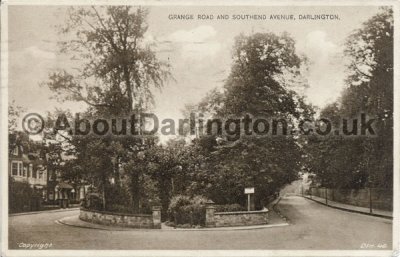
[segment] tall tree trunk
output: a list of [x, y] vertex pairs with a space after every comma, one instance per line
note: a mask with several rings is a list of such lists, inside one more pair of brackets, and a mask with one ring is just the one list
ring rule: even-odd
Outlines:
[[128, 101], [128, 112], [132, 112], [133, 110], [133, 91], [132, 84], [131, 84], [129, 71], [127, 65], [124, 65], [123, 70], [124, 74], [124, 78], [127, 89]]

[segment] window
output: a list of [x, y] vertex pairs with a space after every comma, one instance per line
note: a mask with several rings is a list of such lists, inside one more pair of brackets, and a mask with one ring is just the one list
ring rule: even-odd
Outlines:
[[29, 164], [29, 171], [28, 175], [29, 177], [33, 177], [33, 164]]
[[22, 176], [22, 166], [23, 168], [22, 162], [19, 162], [18, 165], [18, 176]]
[[16, 161], [12, 161], [11, 165], [12, 175], [15, 176], [22, 176], [23, 174], [23, 170], [22, 168], [23, 166], [22, 162]]
[[35, 178], [37, 178], [37, 169], [36, 167], [33, 171], [32, 177]]
[[12, 154], [13, 155], [18, 156], [18, 146], [17, 146], [13, 149]]
[[13, 161], [11, 165], [12, 169], [12, 174], [13, 176], [17, 176], [18, 174], [18, 163], [14, 162]]

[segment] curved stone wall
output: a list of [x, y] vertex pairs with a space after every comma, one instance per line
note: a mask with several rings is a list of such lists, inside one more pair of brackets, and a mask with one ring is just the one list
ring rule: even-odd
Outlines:
[[124, 227], [137, 228], [145, 228], [150, 229], [157, 228], [161, 228], [161, 224], [160, 222], [159, 215], [160, 209], [153, 209], [153, 215], [141, 214], [130, 214], [116, 213], [104, 211], [98, 211], [85, 209], [81, 209], [80, 212], [79, 218], [84, 221], [103, 225]]

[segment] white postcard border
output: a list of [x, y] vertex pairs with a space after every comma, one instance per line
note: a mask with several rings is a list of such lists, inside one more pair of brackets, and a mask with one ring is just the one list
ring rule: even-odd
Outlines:
[[[399, 67], [400, 57], [400, 36], [399, 32], [400, 16], [399, 1], [392, 0], [372, 1], [355, 0], [349, 1], [344, 0], [324, 1], [282, 0], [284, 1], [270, 0], [205, 0], [201, 1], [187, 0], [166, 0], [162, 1], [152, 0], [71, 0], [61, 0], [57, 1], [51, 0], [6, 0], [1, 3], [1, 92], [0, 97], [1, 101], [0, 144], [0, 163], [2, 171], [1, 176], [1, 228], [2, 232], [1, 243], [2, 248], [1, 255], [6, 256], [400, 256], [400, 216], [400, 196], [399, 192], [400, 178], [400, 93], [399, 85], [400, 79], [400, 71]], [[8, 143], [7, 127], [8, 121], [8, 7], [14, 5], [135, 5], [158, 6], [166, 5], [175, 6], [228, 6], [302, 6], [381, 6], [385, 5], [393, 6], [395, 23], [394, 30], [394, 136], [394, 166], [393, 241], [393, 249], [380, 251], [370, 250], [292, 250], [100, 250], [8, 250]]]

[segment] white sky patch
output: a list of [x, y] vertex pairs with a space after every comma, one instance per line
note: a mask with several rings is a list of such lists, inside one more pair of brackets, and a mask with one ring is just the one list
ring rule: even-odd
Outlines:
[[214, 57], [219, 52], [222, 47], [221, 42], [217, 41], [216, 38], [217, 32], [214, 27], [210, 26], [202, 25], [197, 27], [190, 30], [179, 30], [174, 32], [167, 37], [165, 41], [169, 41], [177, 46], [179, 50], [181, 58], [185, 60], [192, 60], [198, 61], [203, 60], [206, 58]]
[[170, 40], [174, 42], [186, 43], [190, 43], [203, 42], [208, 39], [214, 37], [217, 33], [217, 32], [214, 27], [206, 25], [202, 25], [190, 30], [179, 30], [171, 34], [168, 38]]
[[216, 55], [219, 51], [221, 48], [221, 44], [217, 42], [208, 42], [210, 43], [192, 44], [186, 44], [182, 46], [182, 56], [190, 59], [201, 60], [208, 57], [212, 57]]
[[343, 51], [342, 47], [329, 40], [328, 32], [318, 30], [308, 33], [304, 40], [300, 41], [297, 46], [299, 50], [305, 54], [308, 58], [310, 67], [309, 66], [308, 80], [310, 87], [306, 90], [306, 94], [313, 104], [322, 107], [331, 102], [335, 101], [339, 96], [344, 85], [345, 71], [345, 62], [341, 55]]
[[53, 60], [56, 58], [56, 54], [53, 52], [43, 50], [36, 46], [30, 46], [32, 47], [25, 48], [22, 53], [27, 55], [27, 57], [42, 59], [49, 60]]
[[9, 69], [10, 74], [9, 79], [10, 86], [9, 93], [10, 99], [14, 99], [17, 100], [16, 105], [29, 109], [29, 112], [36, 112], [44, 115], [47, 111], [51, 111], [57, 108], [71, 109], [77, 111], [87, 107], [86, 104], [68, 101], [61, 103], [50, 97], [54, 95], [47, 86], [40, 86], [40, 84], [47, 81], [49, 73], [53, 71], [57, 68], [64, 68], [68, 65], [64, 56], [57, 55], [54, 49], [52, 49], [52, 45], [48, 45], [50, 50], [44, 50], [35, 45], [34, 45], [10, 52]]
[[303, 46], [304, 50], [309, 58], [316, 64], [326, 63], [333, 53], [334, 55], [338, 50], [338, 46], [332, 42], [327, 38], [327, 32], [318, 30], [308, 33], [305, 39], [305, 45]]
[[152, 34], [148, 32], [146, 33], [145, 34], [143, 40], [143, 41], [145, 44], [149, 44], [156, 43], [156, 41], [153, 34]]

